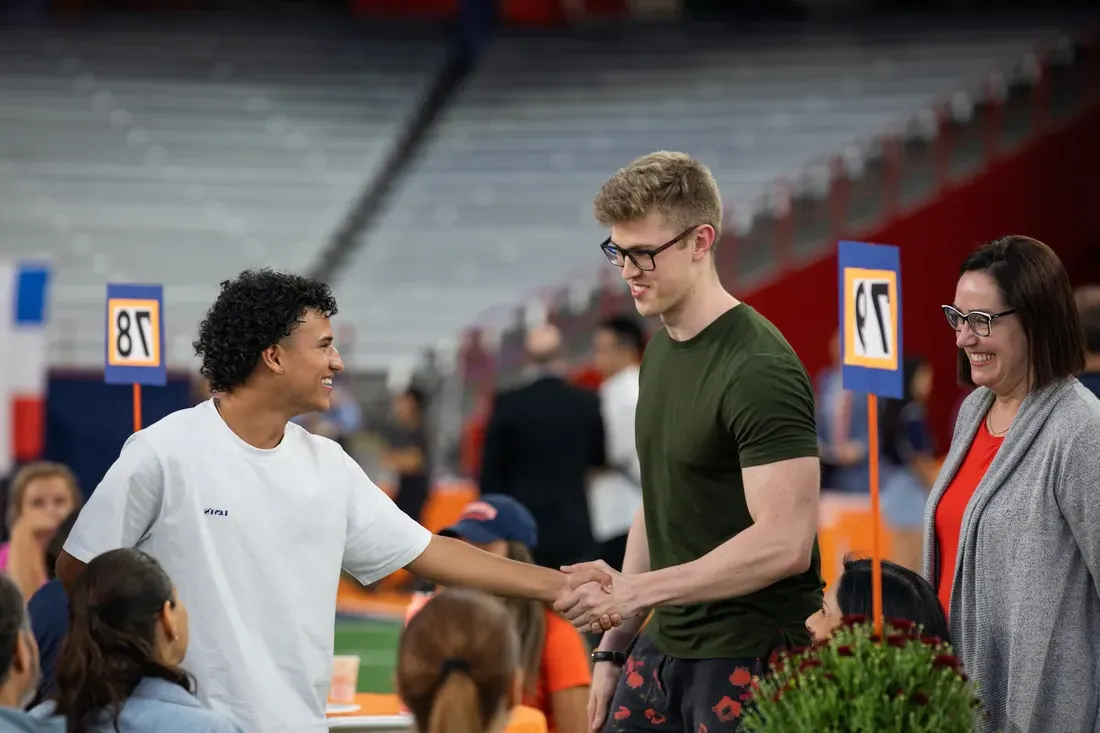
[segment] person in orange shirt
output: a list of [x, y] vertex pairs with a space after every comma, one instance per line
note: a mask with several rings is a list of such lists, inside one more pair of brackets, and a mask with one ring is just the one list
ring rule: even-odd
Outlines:
[[[580, 634], [569, 622], [539, 601], [505, 600], [519, 631], [524, 683], [522, 704], [542, 711], [547, 719], [548, 733], [579, 733], [588, 729], [586, 710], [591, 679], [588, 651]], [[445, 536], [456, 537], [489, 552], [518, 561], [532, 563], [531, 550], [537, 543], [536, 523], [529, 510], [513, 498], [497, 494], [487, 494], [465, 507], [458, 521], [439, 533]], [[419, 609], [412, 606], [406, 621]]]

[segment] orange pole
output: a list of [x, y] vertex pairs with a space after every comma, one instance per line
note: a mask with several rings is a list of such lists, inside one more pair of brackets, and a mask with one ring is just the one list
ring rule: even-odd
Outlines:
[[137, 383], [132, 384], [133, 390], [133, 431], [136, 433], [142, 429], [142, 412], [141, 385]]
[[868, 401], [869, 445], [868, 443], [871, 505], [873, 527], [872, 528], [872, 609], [875, 632], [881, 635], [883, 627], [882, 582], [881, 573], [882, 551], [879, 482], [879, 443], [877, 394], [868, 394]]

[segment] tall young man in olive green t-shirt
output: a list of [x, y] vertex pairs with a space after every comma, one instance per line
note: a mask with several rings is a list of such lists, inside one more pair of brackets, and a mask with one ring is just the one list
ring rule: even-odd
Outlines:
[[[604, 634], [597, 651], [588, 712], [592, 728], [608, 731], [736, 731], [753, 676], [763, 672], [771, 655], [782, 647], [809, 642], [804, 620], [821, 607], [822, 591], [816, 531], [820, 478], [812, 386], [803, 366], [781, 333], [760, 314], [725, 291], [718, 278], [713, 255], [722, 219], [720, 195], [708, 168], [683, 154], [658, 152], [634, 161], [605, 184], [595, 201], [597, 219], [612, 232], [601, 248], [614, 265], [619, 265], [641, 315], [660, 316], [665, 327], [648, 345], [641, 368], [635, 435], [642, 472], [643, 506], [630, 531], [622, 575], [614, 572], [612, 591], [580, 588], [555, 604], [577, 627], [598, 629], [622, 622]], [[641, 638], [630, 648], [650, 607], [656, 612]]]

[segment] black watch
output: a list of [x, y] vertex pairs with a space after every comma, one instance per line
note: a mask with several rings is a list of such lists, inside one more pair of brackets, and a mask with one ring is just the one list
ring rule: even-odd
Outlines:
[[591, 659], [593, 663], [608, 662], [620, 667], [625, 666], [627, 659], [627, 654], [623, 652], [600, 650], [594, 650], [591, 654]]

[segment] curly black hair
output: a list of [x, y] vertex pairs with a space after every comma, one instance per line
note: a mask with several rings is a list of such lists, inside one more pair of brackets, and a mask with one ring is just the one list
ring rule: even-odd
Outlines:
[[221, 292], [200, 325], [198, 338], [193, 344], [196, 353], [202, 360], [201, 373], [209, 382], [212, 391], [227, 393], [244, 383], [252, 373], [263, 351], [287, 337], [303, 320], [307, 310], [315, 310], [327, 318], [337, 314], [337, 304], [328, 285], [318, 280], [265, 268], [241, 272], [236, 279], [221, 282]]

